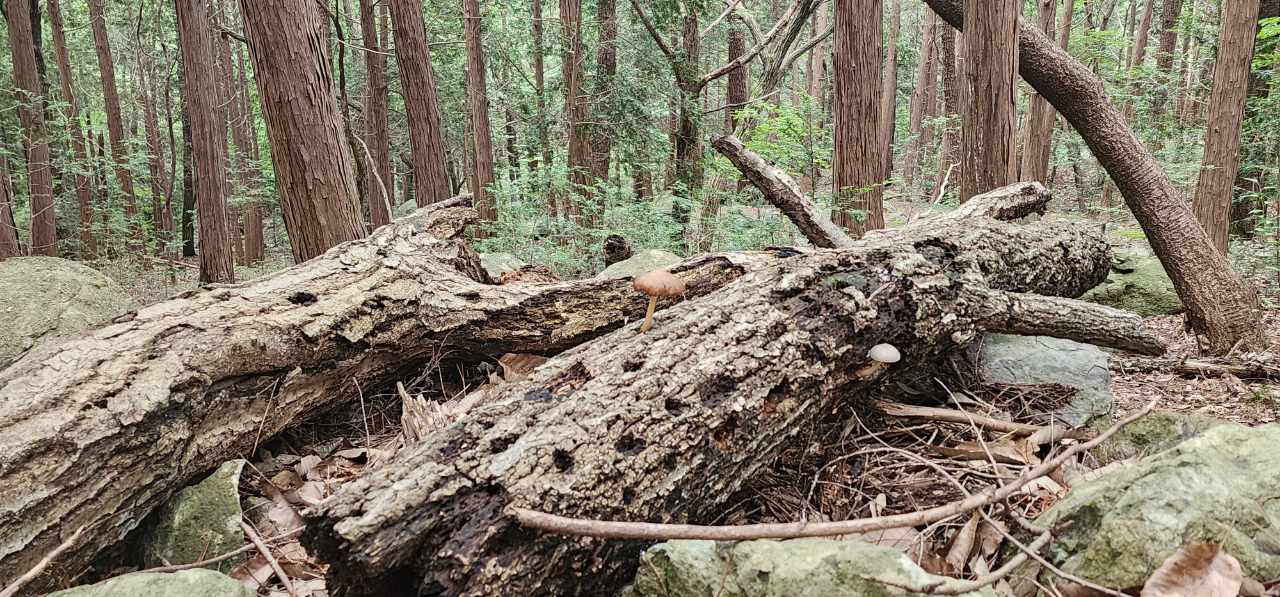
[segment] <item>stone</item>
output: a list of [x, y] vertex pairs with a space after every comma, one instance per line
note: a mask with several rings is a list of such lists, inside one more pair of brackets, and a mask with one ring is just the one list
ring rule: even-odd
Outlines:
[[256, 591], [223, 574], [205, 569], [191, 569], [172, 573], [132, 573], [113, 578], [96, 584], [80, 586], [52, 593], [48, 597], [255, 597]]
[[[731, 543], [707, 541], [672, 541], [656, 545], [643, 552], [634, 584], [628, 589], [633, 597], [812, 597], [834, 595], [855, 595], [871, 597], [910, 596], [921, 594], [875, 582], [875, 577], [900, 585], [923, 585], [943, 579], [926, 573], [900, 550], [851, 540], [797, 539], [785, 541], [760, 540]], [[990, 587], [963, 595], [995, 596]]]
[[[241, 526], [242, 512], [239, 495], [239, 479], [245, 460], [235, 460], [225, 463], [200, 483], [179, 491], [148, 520], [150, 525], [144, 533], [142, 541], [144, 565], [150, 567], [172, 564], [187, 564], [241, 547], [245, 540]], [[219, 570], [230, 570], [243, 558], [232, 558], [214, 565]]]
[[504, 273], [513, 272], [527, 265], [526, 263], [513, 254], [509, 253], [479, 253], [482, 266], [493, 280], [499, 280]]
[[[1100, 466], [1123, 460], [1145, 457], [1168, 449], [1186, 440], [1198, 436], [1209, 429], [1227, 422], [1195, 414], [1186, 414], [1167, 411], [1155, 411], [1126, 426], [1106, 441], [1091, 451]], [[1114, 423], [1108, 418], [1100, 418], [1095, 423], [1099, 432]]]
[[1115, 254], [1112, 271], [1107, 280], [1081, 297], [1085, 300], [1133, 312], [1143, 316], [1175, 314], [1184, 309], [1172, 283], [1158, 259], [1129, 252]]
[[74, 261], [51, 257], [15, 257], [0, 262], [0, 365], [14, 358], [30, 348], [42, 338], [79, 334], [136, 307], [128, 295], [112, 280], [96, 270]]
[[607, 279], [633, 277], [654, 270], [668, 267], [681, 261], [680, 257], [668, 251], [657, 249], [643, 249], [635, 252], [633, 256], [629, 258], [611, 265], [598, 274], [597, 277]]
[[[1188, 542], [1214, 543], [1239, 560], [1246, 577], [1258, 579], [1280, 578], [1280, 499], [1280, 449], [1280, 424], [1251, 428], [1231, 423], [1221, 423], [1175, 445], [1077, 486], [1036, 521], [1040, 526], [1063, 529], [1045, 556], [1065, 571], [1114, 589], [1138, 588], [1176, 550]], [[1020, 580], [1040, 572], [1030, 567], [1019, 572]]]
[[1058, 338], [996, 334], [985, 334], [970, 350], [978, 374], [983, 383], [1026, 385], [1059, 384], [1077, 390], [1070, 404], [1051, 414], [1068, 425], [1079, 426], [1096, 417], [1109, 415], [1114, 402], [1108, 354], [1095, 346]]

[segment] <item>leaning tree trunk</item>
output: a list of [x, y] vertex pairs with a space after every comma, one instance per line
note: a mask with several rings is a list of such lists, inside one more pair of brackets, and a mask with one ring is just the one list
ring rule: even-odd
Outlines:
[[[525, 380], [499, 386], [481, 404], [435, 435], [401, 453], [397, 460], [354, 480], [310, 512], [304, 543], [330, 564], [329, 586], [355, 594], [611, 594], [629, 579], [644, 543], [550, 536], [522, 528], [509, 514], [511, 507], [538, 510], [574, 517], [679, 522], [707, 522], [723, 510], [724, 500], [791, 443], [798, 431], [842, 401], [862, 399], [884, 379], [971, 340], [981, 329], [1049, 334], [1157, 352], [1159, 343], [1144, 333], [1138, 316], [1087, 303], [1041, 295], [1078, 295], [1104, 278], [1109, 270], [1109, 247], [1095, 228], [1054, 224], [1014, 225], [987, 218], [988, 207], [1020, 212], [1048, 203], [1041, 186], [1028, 185], [1000, 196], [915, 228], [877, 233], [847, 249], [779, 252], [782, 262], [741, 277], [717, 292], [665, 310], [648, 334], [630, 326], [553, 358]], [[869, 360], [867, 350], [878, 343], [892, 343], [906, 355], [903, 363], [887, 367]], [[1128, 337], [1101, 337], [1121, 328]]]
[[[99, 521], [53, 565], [58, 577], [74, 577], [97, 552], [121, 539], [170, 494], [228, 459], [250, 456], [254, 445], [300, 419], [355, 397], [358, 387], [375, 387], [425, 367], [439, 351], [458, 350], [495, 357], [509, 351], [554, 353], [612, 330], [645, 311], [645, 298], [631, 290], [631, 281], [594, 279], [549, 285], [490, 286], [473, 253], [455, 238], [476, 215], [468, 209], [440, 209], [398, 220], [367, 239], [348, 242], [312, 260], [258, 281], [188, 293], [117, 318], [115, 323], [82, 338], [39, 346], [0, 373], [0, 513], [0, 587], [22, 574], [80, 525]], [[767, 253], [698, 257], [671, 269], [688, 281], [691, 295], [705, 294], [772, 259]], [[32, 587], [46, 590], [55, 579], [47, 575]], [[461, 203], [454, 199], [436, 206], [450, 207]]]
[[[1260, 303], [1256, 289], [1234, 273], [1226, 257], [1214, 249], [1190, 209], [1165, 172], [1125, 123], [1123, 115], [1109, 100], [1101, 80], [1032, 25], [1019, 21], [1019, 74], [1074, 126], [1119, 188], [1173, 282], [1196, 332], [1203, 337], [1201, 349], [1209, 354], [1223, 354], [1238, 347], [1245, 350], [1263, 346]], [[963, 29], [963, 0], [927, 0], [932, 9], [958, 29]]]

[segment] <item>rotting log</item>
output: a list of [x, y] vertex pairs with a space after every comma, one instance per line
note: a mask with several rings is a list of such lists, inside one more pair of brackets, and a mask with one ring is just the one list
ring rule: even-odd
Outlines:
[[[458, 199], [424, 209], [378, 230], [371, 237], [339, 245], [317, 258], [256, 281], [185, 293], [118, 318], [116, 322], [79, 338], [39, 345], [0, 373], [0, 587], [19, 576], [84, 523], [98, 521], [51, 566], [61, 579], [74, 577], [97, 552], [121, 539], [172, 493], [229, 459], [251, 455], [256, 445], [295, 422], [378, 386], [419, 372], [436, 355], [446, 351], [493, 358], [505, 352], [554, 353], [610, 331], [645, 312], [646, 297], [632, 291], [630, 280], [591, 280], [552, 284], [489, 285], [476, 256], [458, 236], [476, 214]], [[691, 259], [671, 269], [687, 281], [690, 295], [702, 295], [775, 258], [769, 253], [740, 253]], [[45, 591], [57, 580], [46, 574], [29, 587]]]
[[[406, 448], [394, 461], [351, 482], [307, 514], [306, 546], [330, 564], [330, 589], [356, 595], [453, 594], [611, 594], [630, 578], [643, 542], [557, 537], [522, 527], [507, 513], [517, 507], [577, 518], [694, 523], [714, 520], [728, 497], [793, 439], [792, 435], [842, 401], [863, 399], [881, 381], [971, 340], [1000, 311], [1004, 331], [1032, 328], [1070, 337], [1090, 336], [1103, 345], [1159, 347], [1132, 314], [1091, 309], [1088, 303], [1040, 295], [1077, 296], [1107, 276], [1110, 250], [1096, 228], [1054, 223], [1014, 224], [983, 217], [995, 213], [972, 208], [966, 217], [944, 217], [907, 229], [881, 232], [841, 249], [797, 253], [777, 264], [744, 275], [716, 292], [660, 312], [653, 330], [641, 335], [633, 325], [560, 354], [522, 380], [499, 386], [489, 400], [420, 444]], [[1060, 315], [1039, 308], [1025, 311], [992, 300], [1010, 293], [1072, 306]], [[869, 347], [890, 342], [905, 355], [901, 363], [885, 366], [867, 358]], [[1015, 196], [1042, 209], [1048, 194], [1026, 193], [978, 203], [1005, 204]], [[1096, 314], [1117, 319], [1113, 337], [1098, 338]], [[1072, 321], [1083, 309], [1090, 317]]]

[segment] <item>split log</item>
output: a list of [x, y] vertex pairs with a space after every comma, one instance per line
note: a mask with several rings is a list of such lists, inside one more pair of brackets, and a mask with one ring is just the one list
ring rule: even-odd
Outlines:
[[[644, 312], [647, 298], [633, 291], [629, 280], [594, 280], [542, 285], [490, 285], [474, 254], [458, 236], [476, 214], [453, 199], [381, 228], [367, 239], [345, 243], [312, 260], [259, 280], [187, 293], [129, 314], [85, 337], [40, 345], [0, 373], [0, 587], [19, 576], [84, 523], [99, 521], [63, 553], [54, 567], [62, 578], [74, 577], [97, 552], [119, 540], [169, 495], [230, 458], [250, 456], [256, 445], [298, 420], [356, 397], [357, 392], [417, 374], [435, 355], [450, 351], [495, 357], [505, 352], [554, 353], [611, 331]], [[775, 258], [766, 252], [694, 258], [672, 269], [687, 281], [690, 295], [702, 295]], [[48, 589], [52, 579], [42, 576], [31, 588]]]
[[[309, 513], [304, 543], [330, 564], [330, 588], [350, 594], [611, 594], [630, 578], [643, 542], [550, 536], [520, 526], [509, 513], [518, 507], [578, 518], [696, 523], [714, 520], [728, 498], [793, 440], [792, 436], [842, 401], [861, 400], [884, 379], [970, 341], [999, 310], [1006, 332], [1028, 327], [1076, 337], [1095, 335], [1096, 320], [1073, 320], [1088, 304], [1038, 295], [1077, 296], [1108, 275], [1109, 247], [1096, 229], [1060, 224], [1017, 225], [989, 219], [976, 206], [968, 217], [942, 218], [909, 229], [882, 232], [842, 249], [800, 253], [737, 279], [719, 291], [665, 310], [647, 334], [629, 326], [552, 358], [527, 379], [498, 386], [493, 400], [401, 454], [394, 461], [351, 482]], [[1060, 314], [993, 307], [993, 298], [1010, 292], [1074, 306]], [[1106, 312], [1126, 324], [1105, 328], [1146, 338], [1105, 338], [1103, 344], [1158, 346], [1141, 327], [1130, 326], [1136, 315]], [[868, 349], [879, 342], [897, 345], [905, 359], [886, 366], [869, 360]], [[1033, 193], [1022, 200], [1043, 203], [1044, 198]]]

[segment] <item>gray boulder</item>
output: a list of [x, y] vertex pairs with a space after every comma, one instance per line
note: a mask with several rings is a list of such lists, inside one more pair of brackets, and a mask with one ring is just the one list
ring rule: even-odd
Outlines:
[[0, 261], [0, 364], [13, 359], [44, 337], [74, 335], [95, 327], [116, 315], [134, 309], [133, 302], [114, 281], [94, 269], [73, 261], [50, 257], [18, 257]]
[[97, 584], [80, 586], [50, 594], [50, 597], [255, 597], [256, 591], [221, 573], [203, 569], [192, 569], [173, 573], [134, 573], [113, 578]]
[[[221, 554], [243, 546], [244, 536], [240, 524], [242, 513], [239, 496], [239, 479], [245, 460], [234, 460], [225, 463], [206, 479], [195, 485], [181, 490], [156, 512], [142, 540], [144, 564], [149, 567], [171, 564], [185, 564], [199, 561], [210, 554]], [[242, 558], [231, 558], [216, 565], [219, 570], [231, 570]]]
[[[921, 595], [874, 581], [873, 577], [901, 585], [923, 585], [941, 579], [925, 572], [900, 550], [856, 541], [813, 539], [797, 539], [785, 541], [749, 541], [734, 543], [718, 543], [710, 541], [673, 541], [653, 546], [644, 553], [630, 594], [636, 597], [810, 597], [844, 595], [876, 597]], [[995, 595], [989, 588], [964, 595]]]
[[1076, 393], [1069, 405], [1052, 414], [1070, 426], [1084, 425], [1090, 418], [1109, 415], [1114, 401], [1107, 353], [1092, 345], [1049, 337], [987, 334], [971, 348], [979, 377], [984, 383], [1028, 385], [1057, 384], [1074, 388]]
[[1105, 282], [1086, 293], [1081, 299], [1133, 312], [1143, 316], [1172, 314], [1182, 312], [1183, 306], [1171, 281], [1157, 258], [1130, 253], [1116, 254], [1111, 273]]
[[656, 249], [637, 250], [632, 257], [609, 266], [596, 276], [605, 279], [631, 277], [643, 274], [656, 269], [665, 268], [680, 262], [680, 257], [668, 251]]
[[[1200, 415], [1179, 413], [1167, 411], [1155, 411], [1126, 426], [1102, 444], [1092, 450], [1091, 454], [1103, 465], [1122, 460], [1140, 458], [1166, 450], [1186, 440], [1199, 436], [1207, 430], [1227, 422]], [[1115, 421], [1103, 417], [1094, 422], [1099, 431], [1108, 427]]]
[[[1280, 577], [1280, 499], [1280, 449], [1280, 424], [1253, 428], [1224, 422], [1156, 454], [1079, 485], [1037, 520], [1041, 526], [1066, 529], [1046, 555], [1055, 565], [1094, 582], [1117, 589], [1139, 587], [1174, 552], [1187, 542], [1216, 543], [1241, 562], [1245, 577], [1267, 579]], [[1023, 575], [1039, 574], [1030, 568]]]
[[479, 253], [482, 266], [493, 280], [499, 279], [502, 274], [517, 270], [528, 264], [511, 253]]

